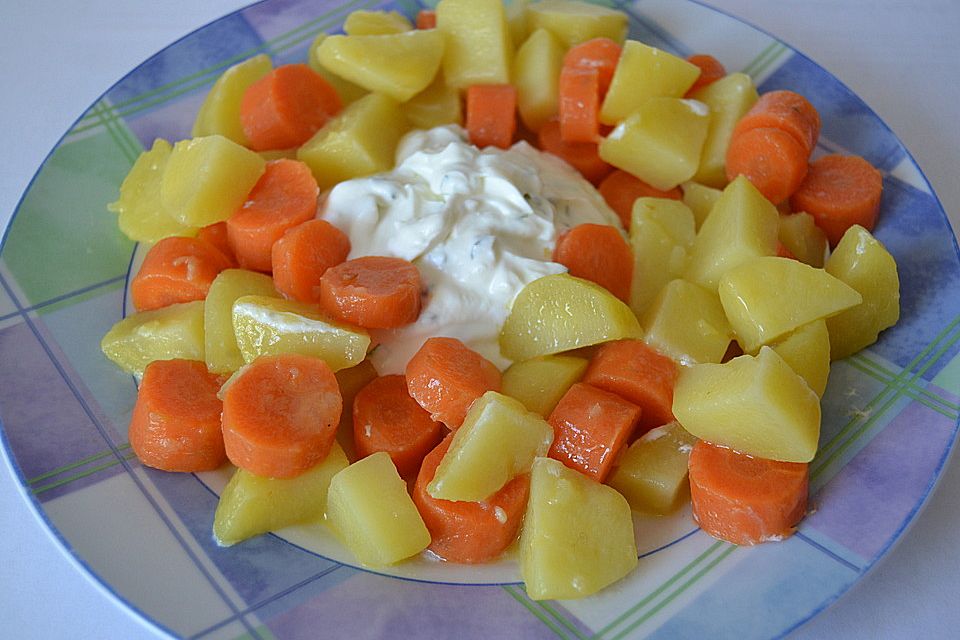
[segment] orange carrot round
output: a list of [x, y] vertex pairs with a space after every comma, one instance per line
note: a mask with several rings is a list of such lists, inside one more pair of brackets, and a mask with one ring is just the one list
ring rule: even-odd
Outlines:
[[307, 165], [297, 160], [281, 159], [267, 163], [265, 171], [252, 190], [243, 206], [226, 221], [229, 243], [241, 267], [252, 270], [268, 272], [272, 269], [272, 246], [287, 230], [316, 216], [319, 189], [311, 171]]
[[470, 142], [478, 147], [494, 146], [505, 149], [511, 146], [517, 127], [516, 107], [517, 101], [517, 92], [515, 86], [508, 84], [488, 84], [468, 86], [466, 100], [466, 127]]
[[458, 339], [446, 337], [433, 337], [428, 339], [407, 364], [405, 372], [409, 394], [426, 410], [430, 413], [433, 420], [442, 422], [454, 430], [461, 425], [470, 406], [474, 401], [488, 391], [500, 391], [501, 374], [494, 364], [466, 346]]
[[333, 317], [365, 328], [380, 329], [396, 328], [414, 322], [419, 315], [421, 304], [421, 277], [415, 265], [400, 258], [380, 256], [365, 256], [343, 262], [327, 270], [320, 279], [320, 302], [325, 311]]
[[596, 283], [605, 288], [623, 301], [627, 301], [630, 296], [633, 271], [633, 256], [631, 248], [620, 232], [613, 226], [587, 223], [578, 225], [565, 232], [558, 238], [553, 256], [553, 260], [567, 267], [570, 274]]
[[695, 54], [688, 57], [687, 61], [695, 65], [700, 68], [700, 74], [695, 82], [688, 90], [686, 94], [688, 96], [697, 90], [710, 84], [722, 78], [726, 75], [726, 68], [714, 57], [707, 54]]
[[598, 69], [589, 68], [578, 68], [564, 66], [561, 71], [559, 83], [559, 104], [558, 109], [561, 139], [567, 143], [597, 143], [599, 138], [600, 81]]
[[530, 474], [522, 474], [512, 479], [492, 496], [483, 502], [450, 501], [433, 498], [427, 491], [427, 487], [434, 477], [437, 469], [453, 438], [451, 433], [425, 457], [415, 484], [412, 497], [431, 535], [430, 550], [446, 561], [461, 563], [480, 563], [495, 559], [517, 538], [529, 494]]
[[816, 223], [823, 230], [832, 246], [836, 246], [848, 228], [856, 224], [870, 230], [874, 228], [879, 211], [883, 186], [881, 173], [860, 156], [847, 156], [834, 154], [821, 157], [810, 164], [806, 177], [789, 201], [794, 211], [805, 211], [814, 217]]
[[381, 451], [388, 452], [402, 478], [415, 478], [423, 459], [441, 440], [445, 431], [440, 423], [433, 421], [428, 413], [409, 395], [405, 378], [401, 375], [390, 375], [376, 378], [363, 387], [355, 397], [353, 407], [353, 428], [355, 449], [359, 458]]
[[682, 192], [678, 186], [666, 191], [659, 190], [627, 172], [617, 169], [608, 175], [598, 186], [598, 190], [608, 204], [620, 218], [624, 228], [629, 229], [631, 224], [633, 203], [640, 197], [646, 197], [669, 198], [678, 200], [682, 199]]
[[564, 160], [580, 173], [585, 179], [595, 185], [601, 181], [612, 171], [612, 167], [599, 157], [597, 142], [587, 142], [575, 143], [563, 141], [560, 131], [560, 124], [558, 120], [550, 120], [543, 125], [538, 133], [538, 147], [543, 151], [547, 152]]
[[740, 545], [751, 545], [779, 539], [792, 534], [796, 525], [806, 513], [808, 489], [808, 464], [777, 461], [755, 457], [700, 440], [695, 444], [689, 458], [688, 468], [694, 518], [705, 532], [719, 539]]
[[779, 129], [791, 135], [802, 146], [808, 158], [814, 148], [818, 139], [821, 127], [821, 121], [817, 109], [803, 96], [795, 92], [787, 90], [778, 90], [763, 94], [745, 115], [738, 121], [733, 133], [734, 137], [751, 130], [761, 128], [772, 128]]
[[241, 100], [241, 125], [253, 150], [260, 151], [297, 147], [304, 143], [332, 117], [342, 109], [342, 103], [335, 89], [321, 76], [304, 64], [291, 64], [278, 67], [247, 88]]
[[227, 461], [220, 423], [222, 404], [217, 395], [223, 378], [208, 372], [204, 362], [185, 360], [159, 360], [151, 363], [145, 368], [130, 423], [128, 436], [132, 449], [143, 464], [166, 471], [193, 472], [213, 470], [223, 465]]
[[603, 37], [594, 38], [573, 46], [566, 53], [563, 60], [563, 68], [588, 69], [595, 69], [598, 73], [600, 100], [604, 97], [608, 90], [623, 48], [613, 40]]
[[282, 237], [272, 245], [272, 275], [276, 289], [286, 297], [309, 303], [320, 303], [320, 280], [326, 270], [343, 262], [347, 259], [351, 247], [349, 239], [344, 233], [325, 220], [311, 219], [287, 230]]
[[172, 304], [205, 299], [211, 283], [221, 271], [232, 266], [231, 261], [211, 244], [198, 238], [168, 237], [159, 241], [148, 251], [136, 276], [131, 280], [130, 291], [132, 303], [139, 312], [165, 307]]
[[227, 226], [225, 220], [205, 226], [199, 229], [196, 237], [209, 243], [221, 252], [230, 262], [231, 269], [237, 265], [236, 259], [230, 246], [228, 237]]
[[421, 9], [416, 16], [416, 28], [421, 30], [426, 29], [431, 29], [436, 27], [436, 12], [432, 10]]
[[806, 176], [808, 153], [793, 136], [781, 129], [775, 128], [754, 128], [732, 136], [726, 155], [726, 173], [729, 180], [733, 180], [737, 175], [744, 175], [768, 201], [776, 205], [786, 200], [796, 191]]
[[222, 417], [223, 437], [227, 455], [233, 464], [258, 476], [284, 478], [297, 476], [324, 459], [333, 444], [342, 409], [342, 401], [337, 381], [330, 367], [321, 359], [295, 354], [284, 354], [273, 356], [262, 356], [251, 363], [234, 378], [224, 392]]

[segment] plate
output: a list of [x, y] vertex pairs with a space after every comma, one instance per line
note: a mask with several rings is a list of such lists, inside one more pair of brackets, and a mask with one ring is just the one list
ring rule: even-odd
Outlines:
[[352, 637], [412, 636], [639, 637], [649, 636], [772, 637], [797, 627], [846, 591], [890, 549], [924, 504], [955, 440], [960, 399], [960, 302], [953, 294], [960, 278], [960, 265], [947, 219], [919, 169], [897, 139], [866, 105], [827, 72], [770, 36], [702, 5], [671, 0], [619, 3], [631, 16], [631, 36], [676, 53], [711, 52], [730, 69], [750, 72], [762, 91], [788, 87], [807, 96], [820, 110], [825, 125], [818, 153], [842, 151], [861, 154], [884, 171], [884, 210], [876, 233], [898, 260], [902, 287], [902, 321], [868, 350], [834, 366], [826, 396], [821, 451], [811, 468], [814, 512], [788, 542], [744, 549], [713, 540], [693, 527], [687, 515], [640, 522], [642, 555], [637, 572], [600, 596], [573, 602], [532, 602], [507, 565], [468, 570], [440, 565], [428, 575], [381, 575], [334, 561], [309, 530], [290, 530], [221, 550], [209, 536], [217, 478], [166, 474], [142, 468], [132, 456], [125, 435], [136, 386], [98, 353], [99, 338], [123, 314], [127, 278], [138, 248], [121, 237], [104, 209], [138, 152], [155, 138], [184, 139], [205, 92], [220, 71], [242, 57], [266, 50], [277, 64], [302, 61], [315, 32], [337, 30], [350, 9], [385, 7], [415, 12], [417, 3], [266, 1], [214, 22], [160, 52], [117, 83], [81, 117], [50, 154], [20, 204], [0, 250], [0, 411], [4, 445], [41, 518], [97, 580], [154, 625], [178, 636], [296, 638], [327, 628]]

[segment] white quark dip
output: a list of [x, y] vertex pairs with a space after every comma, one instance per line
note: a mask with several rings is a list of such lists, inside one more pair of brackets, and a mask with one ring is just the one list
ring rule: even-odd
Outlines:
[[499, 353], [498, 334], [516, 295], [528, 283], [546, 275], [565, 272], [564, 266], [550, 261], [558, 235], [582, 222], [621, 226], [618, 218], [592, 186], [566, 163], [521, 141], [508, 150], [489, 148], [482, 150], [468, 143], [464, 129], [453, 125], [409, 133], [398, 145], [396, 168], [390, 172], [339, 183], [329, 194], [321, 216], [347, 234], [351, 243], [350, 259], [367, 255], [396, 256], [413, 262], [419, 268], [426, 291], [418, 322], [395, 330], [376, 332], [381, 343], [370, 356], [379, 374], [402, 373], [407, 362], [429, 336], [456, 337], [502, 369], [511, 363]]

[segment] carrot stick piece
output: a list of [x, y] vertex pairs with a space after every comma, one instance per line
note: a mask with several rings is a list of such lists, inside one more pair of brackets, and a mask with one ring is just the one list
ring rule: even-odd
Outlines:
[[425, 457], [415, 484], [412, 497], [431, 535], [432, 540], [429, 549], [445, 560], [460, 563], [482, 563], [496, 558], [516, 539], [523, 517], [529, 493], [530, 474], [522, 474], [514, 478], [484, 502], [450, 501], [433, 498], [427, 490], [443, 457], [449, 448], [454, 434], [450, 434]]
[[733, 136], [758, 128], [773, 128], [782, 130], [794, 137], [809, 157], [819, 137], [821, 122], [817, 109], [802, 95], [788, 90], [778, 90], [763, 94], [751, 108], [736, 124]]
[[598, 146], [596, 142], [563, 142], [560, 131], [560, 124], [558, 120], [549, 120], [541, 128], [537, 135], [537, 145], [540, 149], [564, 160], [580, 173], [587, 180], [595, 185], [605, 178], [613, 169], [610, 165], [601, 159], [598, 152]]
[[415, 321], [419, 315], [421, 304], [421, 280], [419, 272], [413, 264], [400, 258], [377, 256], [365, 256], [343, 262], [326, 270], [320, 280], [320, 303], [324, 310], [334, 318], [363, 327], [384, 329], [400, 327]]
[[501, 374], [493, 364], [455, 338], [443, 337], [433, 337], [428, 339], [407, 364], [405, 372], [409, 394], [426, 410], [430, 413], [433, 420], [443, 422], [453, 430], [461, 425], [470, 406], [474, 401], [488, 391], [499, 391], [501, 386]]
[[342, 103], [335, 89], [321, 76], [304, 64], [291, 64], [278, 67], [247, 88], [241, 100], [241, 125], [252, 149], [258, 151], [294, 148], [304, 143], [331, 118], [341, 110]]
[[425, 410], [409, 395], [405, 378], [401, 375], [390, 375], [376, 378], [363, 387], [354, 399], [353, 414], [354, 443], [357, 455], [361, 458], [379, 451], [387, 452], [402, 478], [414, 479], [424, 458], [441, 440], [445, 432], [441, 424], [432, 420], [429, 413]]
[[274, 356], [263, 356], [255, 360], [233, 379], [223, 394], [222, 428], [226, 453], [233, 464], [259, 476], [281, 478], [297, 476], [325, 458], [333, 443], [342, 409], [342, 401], [337, 381], [330, 367], [321, 359], [294, 354], [283, 354]]
[[145, 368], [129, 428], [129, 438], [132, 449], [144, 465], [167, 471], [193, 472], [214, 470], [227, 461], [220, 425], [221, 401], [216, 397], [223, 378], [208, 372], [203, 362], [187, 360], [162, 360], [152, 362]]
[[879, 211], [883, 186], [881, 173], [860, 156], [846, 156], [833, 154], [821, 157], [810, 164], [807, 176], [790, 199], [791, 208], [796, 211], [805, 211], [814, 217], [815, 222], [826, 234], [831, 246], [835, 246], [849, 227], [857, 224], [869, 230], [874, 228]]
[[230, 260], [212, 245], [201, 239], [170, 236], [161, 240], [148, 251], [138, 272], [131, 282], [131, 297], [134, 307], [139, 311], [153, 310], [173, 304], [205, 299], [211, 283], [221, 271], [231, 266]]
[[627, 172], [617, 169], [608, 175], [599, 185], [598, 190], [610, 207], [618, 214], [625, 229], [629, 229], [631, 223], [633, 205], [637, 198], [644, 197], [654, 197], [681, 200], [683, 196], [681, 189], [677, 186], [667, 191], [659, 190]]
[[559, 83], [559, 108], [560, 136], [563, 141], [569, 143], [597, 143], [599, 139], [600, 78], [598, 70], [563, 66], [561, 71]]
[[229, 242], [241, 267], [252, 270], [269, 272], [272, 267], [272, 246], [289, 229], [314, 217], [316, 213], [319, 191], [315, 178], [307, 165], [297, 160], [281, 159], [267, 163], [265, 171], [252, 190], [243, 206], [226, 221]]
[[742, 174], [773, 204], [779, 204], [791, 196], [798, 188], [806, 176], [808, 153], [793, 136], [781, 129], [773, 128], [755, 128], [733, 135], [726, 156], [726, 173], [729, 181]]
[[436, 12], [431, 10], [421, 9], [416, 16], [416, 29], [429, 29], [436, 28]]
[[272, 245], [272, 273], [275, 286], [280, 293], [287, 297], [303, 302], [320, 303], [320, 280], [326, 270], [343, 262], [347, 259], [351, 248], [349, 238], [341, 231], [325, 220], [311, 219], [286, 231], [282, 237]]
[[597, 283], [625, 302], [629, 299], [633, 273], [633, 256], [631, 248], [620, 232], [612, 226], [588, 223], [575, 226], [558, 238], [554, 252], [553, 260], [567, 267], [570, 274]]
[[606, 94], [622, 51], [622, 47], [613, 40], [603, 37], [598, 37], [573, 46], [566, 53], [563, 60], [563, 67], [578, 69], [594, 69], [598, 71], [599, 86], [599, 96], [601, 101]]
[[232, 249], [229, 244], [227, 228], [225, 220], [205, 226], [199, 229], [196, 237], [209, 243], [221, 252], [230, 262], [230, 268], [237, 267], [237, 262]]
[[777, 461], [754, 457], [700, 440], [694, 446], [688, 461], [689, 477], [694, 518], [705, 532], [719, 539], [740, 545], [752, 545], [789, 536], [806, 512], [808, 488], [808, 464]]
[[686, 91], [687, 97], [697, 90], [718, 80], [726, 75], [726, 68], [714, 57], [707, 54], [695, 54], [688, 57], [687, 61], [699, 67], [701, 72], [694, 84]]
[[677, 363], [653, 349], [641, 340], [622, 340], [603, 344], [591, 360], [582, 382], [615, 394], [639, 406], [642, 412], [634, 436], [639, 436], [653, 428], [675, 421], [672, 410], [673, 390], [679, 371]]
[[511, 146], [517, 127], [516, 109], [517, 99], [516, 87], [508, 84], [490, 84], [486, 85], [472, 85], [467, 89], [466, 127], [471, 143], [479, 147], [494, 146], [505, 149]]
[[614, 394], [583, 383], [575, 383], [561, 399], [548, 418], [556, 436], [547, 455], [602, 483], [611, 470], [621, 451], [628, 443], [640, 418], [641, 411], [638, 406]]

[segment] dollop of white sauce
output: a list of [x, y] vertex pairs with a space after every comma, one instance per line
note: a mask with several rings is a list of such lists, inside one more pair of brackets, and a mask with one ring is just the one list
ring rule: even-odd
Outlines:
[[394, 256], [409, 260], [419, 268], [425, 289], [422, 311], [417, 322], [395, 330], [375, 332], [380, 345], [369, 355], [380, 375], [402, 373], [409, 359], [430, 336], [456, 337], [502, 369], [511, 363], [500, 354], [498, 335], [516, 295], [526, 284], [546, 275], [564, 272], [566, 268], [550, 260], [559, 234], [583, 222], [620, 226], [619, 219], [591, 184], [566, 163], [521, 141], [508, 150], [492, 148], [480, 149], [468, 143], [464, 129], [454, 125], [408, 133], [398, 145], [396, 168], [390, 172], [343, 182], [331, 189], [321, 216], [347, 234], [351, 243], [350, 258], [368, 255]]

